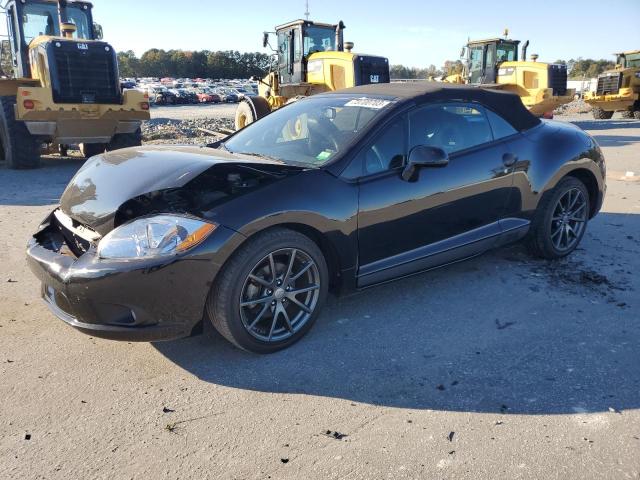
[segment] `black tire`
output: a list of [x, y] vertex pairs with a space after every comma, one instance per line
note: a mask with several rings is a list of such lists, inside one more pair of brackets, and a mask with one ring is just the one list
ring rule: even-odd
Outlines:
[[139, 127], [135, 132], [131, 133], [123, 134], [116, 134], [112, 139], [106, 146], [106, 150], [110, 151], [142, 145], [142, 135], [141, 130]]
[[15, 120], [15, 114], [14, 107], [16, 103], [16, 97], [12, 96], [0, 97], [1, 108], [0, 113], [0, 161], [4, 161], [7, 167], [13, 169], [31, 169], [40, 167], [40, 159], [42, 140], [30, 134], [24, 122]]
[[239, 103], [235, 116], [235, 127], [237, 131], [269, 114], [271, 110], [267, 100], [261, 97], [254, 97], [252, 98], [246, 98]]
[[58, 147], [58, 152], [61, 157], [67, 157], [68, 155], [68, 146], [66, 145], [59, 144]]
[[[289, 346], [301, 339], [314, 324], [327, 296], [329, 276], [326, 261], [321, 251], [313, 241], [301, 233], [282, 228], [278, 228], [263, 232], [250, 239], [235, 252], [218, 275], [209, 295], [206, 307], [207, 315], [216, 330], [234, 345], [244, 350], [262, 354], [276, 352]], [[281, 340], [266, 341], [257, 338], [243, 322], [241, 308], [247, 308], [240, 305], [251, 274], [257, 266], [271, 254], [275, 254], [288, 249], [294, 249], [313, 261], [316, 267], [314, 271], [318, 276], [319, 288], [312, 311], [296, 332], [291, 331], [290, 336]], [[265, 310], [271, 309], [267, 315], [274, 315], [268, 301], [263, 304]], [[278, 317], [276, 312], [274, 325], [278, 323]], [[273, 321], [267, 318], [268, 324]], [[297, 308], [291, 303], [290, 307]], [[275, 330], [272, 324], [271, 331]]]
[[635, 110], [633, 113], [633, 117], [638, 120], [640, 120], [640, 110]]
[[102, 143], [82, 143], [79, 145], [80, 151], [85, 158], [88, 159], [96, 155], [104, 153], [106, 148], [106, 144]]
[[594, 119], [611, 119], [614, 113], [614, 111], [606, 111], [599, 107], [592, 107], [592, 112]]
[[[587, 188], [581, 181], [574, 177], [565, 177], [551, 190], [544, 194], [537, 208], [527, 240], [529, 250], [536, 256], [548, 259], [558, 259], [570, 254], [579, 244], [586, 230], [590, 209], [590, 200]], [[559, 248], [554, 244], [553, 237], [558, 228], [558, 224], [554, 223], [553, 216], [561, 200], [570, 192], [580, 191], [585, 203], [579, 214], [585, 216], [578, 234], [572, 239], [573, 244], [567, 248]], [[567, 243], [570, 237], [567, 232]], [[562, 239], [563, 233], [560, 233]]]
[[629, 110], [626, 110], [621, 112], [621, 117], [625, 119], [630, 119], [634, 118], [634, 112]]

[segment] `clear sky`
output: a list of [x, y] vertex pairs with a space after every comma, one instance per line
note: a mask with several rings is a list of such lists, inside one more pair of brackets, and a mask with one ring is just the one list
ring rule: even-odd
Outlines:
[[[379, 0], [361, 1], [339, 0], [309, 0], [311, 19], [333, 24], [342, 19], [346, 23], [345, 40], [354, 42], [356, 52], [387, 56], [393, 64], [423, 67], [433, 64], [440, 67], [446, 59], [456, 59], [468, 36], [474, 39], [500, 36], [505, 28], [509, 28], [511, 38], [530, 41], [529, 53], [538, 53], [541, 61], [575, 58], [611, 58], [613, 52], [640, 48], [640, 0], [540, 0], [528, 1], [500, 0]], [[251, 0], [93, 0], [95, 20], [103, 25], [106, 40], [119, 50], [133, 49], [138, 55], [153, 47], [166, 49], [263, 51], [261, 41], [262, 32], [282, 23], [304, 16], [305, 0], [278, 0], [274, 2]]]

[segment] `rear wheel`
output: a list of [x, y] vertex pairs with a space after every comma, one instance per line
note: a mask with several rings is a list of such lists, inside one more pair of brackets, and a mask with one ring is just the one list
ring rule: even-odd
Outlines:
[[640, 110], [635, 110], [633, 113], [634, 118], [638, 120], [640, 120]]
[[7, 167], [13, 169], [25, 169], [38, 168], [40, 165], [40, 156], [42, 143], [40, 139], [30, 134], [24, 122], [15, 120], [14, 107], [16, 103], [16, 97], [10, 96], [0, 97], [0, 156], [0, 160], [4, 161]]
[[537, 209], [531, 228], [529, 236], [529, 248], [535, 255], [549, 259], [555, 259], [563, 257], [575, 250], [584, 235], [590, 212], [589, 195], [586, 187], [581, 181], [573, 177], [565, 177], [550, 191], [545, 193]]
[[106, 144], [102, 143], [81, 143], [79, 146], [81, 154], [87, 159], [94, 156], [105, 152]]
[[258, 235], [251, 239], [236, 252], [220, 273], [212, 289], [207, 302], [207, 314], [214, 327], [227, 339], [239, 348], [256, 353], [271, 353], [287, 347], [298, 341], [309, 331], [316, 319], [327, 295], [328, 273], [326, 262], [318, 246], [309, 238], [297, 232], [286, 229], [276, 229]]
[[121, 134], [116, 134], [108, 144], [107, 143], [106, 150], [111, 151], [129, 147], [140, 146], [142, 143], [142, 135], [141, 130], [139, 127], [135, 132], [131, 133]]
[[611, 119], [614, 113], [614, 111], [606, 111], [599, 107], [592, 107], [592, 112], [594, 119]]
[[627, 119], [635, 118], [634, 117], [634, 112], [629, 110], [628, 110], [621, 112], [621, 114], [622, 118]]

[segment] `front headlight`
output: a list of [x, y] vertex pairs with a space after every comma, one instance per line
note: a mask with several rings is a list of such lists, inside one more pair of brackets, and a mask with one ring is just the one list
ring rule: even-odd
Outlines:
[[150, 258], [174, 255], [185, 251], [199, 244], [215, 230], [217, 225], [178, 215], [166, 214], [136, 219], [115, 229], [108, 234], [99, 242], [97, 251], [99, 258], [110, 259], [127, 259]]

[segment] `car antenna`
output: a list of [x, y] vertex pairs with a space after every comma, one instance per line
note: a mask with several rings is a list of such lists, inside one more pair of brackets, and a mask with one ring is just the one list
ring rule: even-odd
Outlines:
[[308, 0], [306, 0], [305, 4], [306, 6], [304, 15], [305, 15], [307, 22], [309, 19], [310, 15], [309, 8], [309, 4]]

